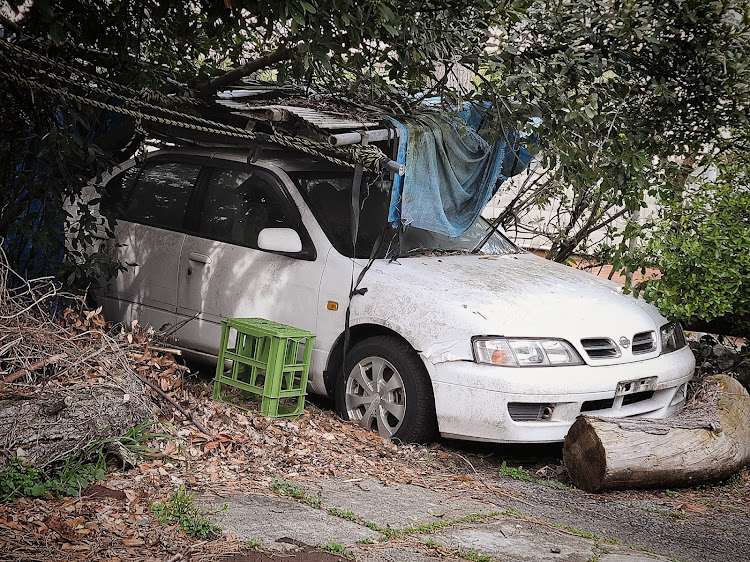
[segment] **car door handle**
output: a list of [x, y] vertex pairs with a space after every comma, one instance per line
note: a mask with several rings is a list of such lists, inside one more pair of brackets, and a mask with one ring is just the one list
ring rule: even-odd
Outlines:
[[211, 264], [212, 262], [211, 258], [206, 255], [194, 252], [189, 253], [189, 260], [195, 262], [206, 264]]

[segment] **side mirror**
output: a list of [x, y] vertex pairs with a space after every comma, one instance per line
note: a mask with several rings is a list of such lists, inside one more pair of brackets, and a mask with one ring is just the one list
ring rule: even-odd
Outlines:
[[297, 253], [302, 251], [302, 242], [298, 233], [294, 230], [290, 228], [265, 228], [260, 231], [257, 244], [259, 249], [269, 251], [289, 253]]

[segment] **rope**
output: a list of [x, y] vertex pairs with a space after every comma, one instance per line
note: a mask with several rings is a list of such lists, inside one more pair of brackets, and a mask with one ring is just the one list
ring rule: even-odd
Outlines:
[[147, 88], [143, 88], [139, 91], [124, 85], [85, 71], [81, 69], [34, 52], [0, 38], [0, 47], [6, 48], [37, 62], [48, 65], [59, 70], [76, 74], [84, 78], [98, 82], [112, 90], [118, 90], [127, 93], [134, 97], [141, 97], [147, 100], [157, 100], [163, 103], [172, 103], [177, 100], [187, 102], [192, 104], [203, 103], [199, 100], [186, 96], [181, 96], [178, 98], [171, 98], [159, 92]]
[[[142, 120], [208, 133], [257, 141], [257, 135], [241, 128], [228, 125], [149, 103], [149, 101], [158, 100], [164, 103], [174, 103], [175, 99], [145, 88], [139, 91], [31, 51], [0, 38], [0, 46], [13, 51], [30, 59], [63, 71], [75, 74], [101, 84], [113, 90], [105, 94], [129, 105], [156, 111], [182, 120], [173, 120], [109, 104], [81, 96], [1, 71], [0, 76], [21, 85], [104, 110], [111, 111], [129, 116], [136, 120], [136, 127], [140, 130], [140, 124]], [[329, 155], [332, 147], [326, 143], [321, 143], [303, 138], [284, 135], [275, 132], [267, 137], [269, 142], [325, 159], [342, 166], [354, 168], [354, 163]], [[376, 146], [350, 145], [334, 149], [336, 152], [348, 154], [349, 158], [371, 171], [380, 171], [383, 161], [388, 159]], [[72, 80], [38, 68], [37, 72], [59, 82], [81, 86]], [[180, 97], [179, 101], [195, 102], [194, 98]], [[115, 91], [126, 92], [130, 97], [115, 93]]]
[[[153, 105], [146, 102], [111, 93], [117, 99], [186, 120], [194, 121], [197, 123], [190, 123], [153, 115], [88, 98], [16, 75], [0, 70], [0, 76], [19, 85], [100, 109], [126, 115], [136, 120], [144, 120], [165, 125], [178, 127], [201, 132], [257, 141], [257, 134], [241, 128], [228, 125]], [[269, 142], [328, 160], [338, 165], [354, 168], [354, 163], [327, 154], [331, 149], [330, 145], [303, 138], [274, 133], [268, 136]], [[352, 145], [338, 152], [344, 152], [371, 171], [380, 171], [381, 162], [385, 156], [377, 147], [371, 146]], [[69, 81], [51, 73], [39, 71], [51, 78], [64, 82]]]

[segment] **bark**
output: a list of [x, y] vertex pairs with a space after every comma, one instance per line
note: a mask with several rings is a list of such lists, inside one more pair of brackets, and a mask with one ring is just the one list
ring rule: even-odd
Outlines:
[[563, 451], [564, 462], [572, 481], [577, 487], [590, 492], [618, 489], [669, 488], [695, 485], [725, 479], [750, 462], [750, 396], [738, 381], [728, 376], [707, 377], [710, 385], [715, 380], [715, 390], [708, 393], [707, 399], [666, 420], [633, 419], [608, 419], [580, 416], [573, 425], [565, 440]]
[[32, 395], [0, 395], [0, 454], [0, 469], [4, 468], [10, 458], [18, 456], [28, 463], [38, 468], [43, 468], [82, 452], [90, 445], [104, 438], [119, 438], [132, 428], [152, 416], [152, 404], [142, 383], [132, 373], [116, 372], [104, 382], [86, 382], [64, 387], [48, 389]]

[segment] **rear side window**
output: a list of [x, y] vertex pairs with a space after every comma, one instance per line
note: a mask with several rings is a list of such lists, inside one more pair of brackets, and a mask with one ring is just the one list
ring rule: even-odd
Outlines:
[[143, 168], [144, 167], [136, 165], [128, 168], [119, 173], [107, 182], [105, 190], [102, 197], [101, 207], [104, 214], [116, 218], [122, 216], [123, 210], [126, 207], [134, 185]]
[[127, 189], [127, 182], [119, 185], [126, 189], [121, 191], [118, 218], [125, 220], [173, 230], [182, 229], [187, 207], [201, 167], [200, 165], [180, 162], [147, 164], [130, 190]]
[[201, 235], [216, 240], [257, 248], [258, 233], [265, 228], [291, 228], [295, 226], [285, 210], [285, 206], [272, 185], [264, 178], [250, 172], [230, 169], [215, 169], [208, 184], [198, 229]]

